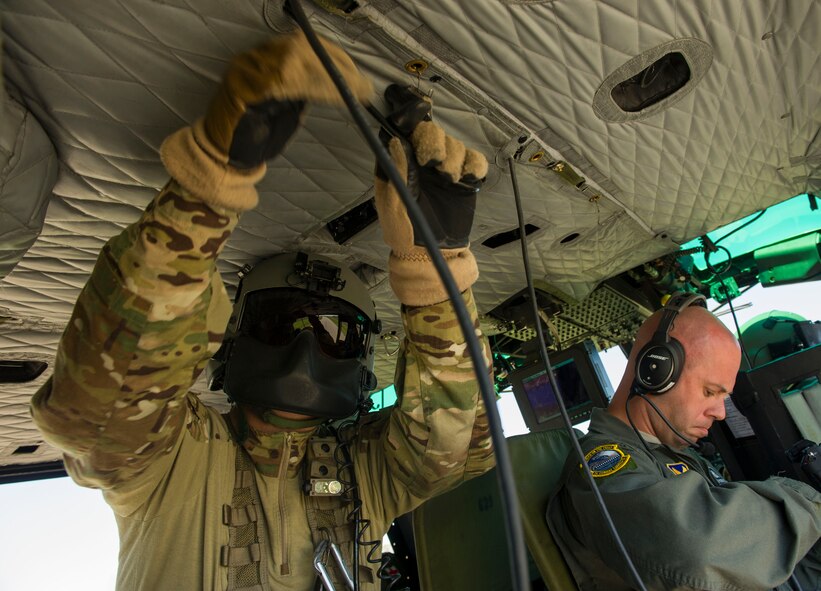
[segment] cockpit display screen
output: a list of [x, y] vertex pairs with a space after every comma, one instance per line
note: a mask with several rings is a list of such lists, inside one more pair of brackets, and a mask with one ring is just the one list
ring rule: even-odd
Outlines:
[[[522, 385], [534, 414], [537, 423], [543, 423], [555, 417], [560, 411], [557, 398], [545, 371], [541, 371], [522, 380]], [[562, 393], [567, 410], [569, 411], [590, 401], [576, 364], [572, 359], [553, 367], [556, 381]]]

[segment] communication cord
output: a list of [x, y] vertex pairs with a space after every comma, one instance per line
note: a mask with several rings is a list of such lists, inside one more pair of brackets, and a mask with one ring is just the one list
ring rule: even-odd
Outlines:
[[[753, 366], [742, 337], [740, 328], [729, 290], [722, 276], [732, 265], [732, 256], [729, 250], [722, 246], [717, 248], [724, 250], [728, 258], [725, 269], [717, 271], [710, 261], [710, 257], [712, 253], [711, 249], [705, 248], [704, 256], [707, 269], [718, 278], [731, 313], [738, 336], [739, 344], [743, 355], [747, 363], [748, 368], [752, 369]], [[735, 230], [737, 230], [751, 223], [760, 217], [767, 210], [765, 209], [759, 215]], [[701, 239], [705, 247], [708, 243], [706, 235]], [[722, 239], [729, 235], [727, 233]]]
[[633, 399], [635, 397], [631, 394], [628, 398], [625, 404], [625, 409], [627, 418], [630, 425], [632, 429], [648, 454], [655, 459], [647, 443], [636, 426], [632, 418], [630, 410], [630, 403]]
[[514, 591], [525, 591], [530, 588], [527, 555], [508, 449], [502, 429], [495, 398], [495, 390], [487, 372], [478, 370], [485, 367], [482, 348], [475, 334], [475, 328], [430, 227], [420, 209], [408, 190], [389, 154], [367, 122], [363, 110], [317, 37], [302, 8], [300, 0], [290, 0], [289, 5], [293, 17], [304, 32], [309, 43], [332, 79], [358, 127], [359, 127], [378, 162], [399, 194], [415, 229], [419, 229], [421, 238], [425, 244], [431, 259], [445, 287], [458, 319], [476, 374], [488, 417], [488, 422], [494, 449], [508, 540], [508, 548]]
[[532, 306], [541, 359], [545, 367], [550, 384], [556, 396], [565, 427], [569, 433], [572, 445], [576, 454], [579, 458], [591, 490], [601, 511], [602, 516], [620, 553], [623, 557], [632, 578], [640, 591], [647, 590], [629, 555], [618, 533], [587, 463], [580, 445], [574, 433], [572, 423], [567, 412], [559, 387], [550, 364], [544, 337], [542, 330], [534, 286], [531, 273], [527, 248], [525, 227], [520, 195], [513, 157], [508, 160], [519, 226], [519, 235], [529, 298]]
[[[696, 448], [700, 447], [699, 442], [691, 440], [683, 435], [682, 433], [675, 428], [654, 402], [644, 393], [639, 392], [635, 394], [649, 404], [669, 429], [680, 439], [690, 446]], [[633, 425], [634, 430], [637, 429]], [[637, 434], [641, 438], [638, 432], [637, 430]]]

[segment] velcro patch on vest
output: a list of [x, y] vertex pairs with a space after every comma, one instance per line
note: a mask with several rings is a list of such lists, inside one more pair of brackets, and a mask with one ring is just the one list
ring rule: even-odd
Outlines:
[[678, 462], [674, 463], [667, 463], [666, 465], [667, 469], [671, 471], [674, 475], [682, 475], [690, 470], [689, 466], [683, 462]]
[[598, 478], [606, 477], [616, 473], [629, 465], [635, 467], [635, 462], [630, 462], [631, 455], [622, 451], [616, 443], [611, 444], [606, 444], [597, 446], [585, 455], [585, 460], [590, 469], [593, 477]]

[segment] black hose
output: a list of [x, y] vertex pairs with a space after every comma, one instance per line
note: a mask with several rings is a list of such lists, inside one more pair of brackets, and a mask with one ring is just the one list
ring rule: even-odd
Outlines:
[[530, 588], [527, 554], [514, 484], [512, 468], [496, 404], [495, 390], [487, 372], [479, 369], [485, 367], [482, 348], [475, 334], [475, 329], [460, 292], [440, 251], [432, 231], [418, 205], [410, 194], [397, 169], [387, 151], [366, 121], [363, 110], [317, 37], [303, 10], [299, 0], [290, 0], [290, 8], [293, 16], [306, 35], [308, 41], [333, 81], [357, 125], [364, 135], [380, 166], [399, 194], [415, 229], [418, 229], [432, 261], [445, 287], [459, 322], [475, 371], [488, 416], [488, 422], [495, 453], [499, 483], [503, 505], [514, 591], [525, 591]]
[[618, 533], [586, 461], [582, 450], [573, 430], [573, 426], [566, 409], [562, 395], [550, 364], [541, 324], [534, 286], [531, 273], [527, 248], [525, 227], [518, 183], [515, 171], [513, 158], [509, 158], [508, 162], [511, 178], [518, 219], [523, 261], [529, 297], [531, 302], [537, 337], [539, 342], [539, 352], [551, 386], [556, 395], [563, 421], [569, 434], [574, 451], [579, 458], [591, 490], [601, 511], [603, 517], [617, 547], [624, 559], [631, 576], [640, 591], [646, 591], [644, 584], [631, 559]]
[[[738, 336], [738, 340], [743, 356], [747, 363], [748, 369], [754, 369], [747, 351], [741, 332], [731, 295], [722, 275], [732, 267], [732, 256], [729, 250], [722, 246], [717, 248], [724, 250], [728, 257], [727, 263], [725, 268], [719, 271], [710, 262], [711, 251], [705, 249], [705, 262], [707, 269], [717, 277], [721, 285], [725, 297], [725, 301], [728, 305], [735, 325]], [[760, 215], [744, 224], [745, 226], [759, 218], [767, 210], [763, 210]]]
[[759, 212], [756, 216], [750, 219], [732, 230], [714, 241], [714, 245], [718, 245], [722, 241], [741, 230], [745, 228], [763, 216], [767, 212], [767, 208]]

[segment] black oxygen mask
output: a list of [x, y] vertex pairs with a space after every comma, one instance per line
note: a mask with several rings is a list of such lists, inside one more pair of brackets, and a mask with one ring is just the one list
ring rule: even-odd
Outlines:
[[243, 333], [235, 339], [231, 353], [231, 362], [227, 368], [224, 389], [234, 401], [244, 403], [257, 408], [281, 410], [318, 418], [337, 419], [352, 415], [357, 409], [372, 379], [372, 374], [356, 358], [336, 359], [323, 352], [318, 339], [312, 331], [306, 330], [299, 333], [287, 345], [273, 346]]

